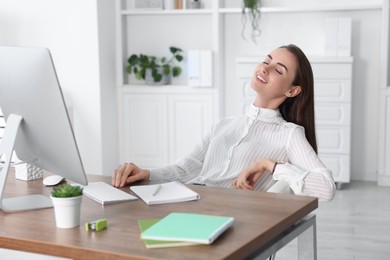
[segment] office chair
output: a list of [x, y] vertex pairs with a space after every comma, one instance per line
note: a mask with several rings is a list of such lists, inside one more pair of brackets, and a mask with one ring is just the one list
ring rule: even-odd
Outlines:
[[[280, 193], [290, 194], [294, 194], [292, 190], [288, 184], [288, 183], [282, 180], [279, 180], [268, 189], [267, 192]], [[269, 257], [269, 260], [275, 260], [276, 254], [276, 253]]]
[[289, 187], [288, 183], [282, 180], [279, 180], [268, 189], [267, 192], [281, 193], [290, 194], [294, 194], [294, 193], [290, 187]]

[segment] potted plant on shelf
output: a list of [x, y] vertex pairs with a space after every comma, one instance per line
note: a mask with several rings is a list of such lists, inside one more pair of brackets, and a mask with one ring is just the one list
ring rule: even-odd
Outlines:
[[59, 228], [72, 228], [80, 225], [80, 212], [82, 199], [83, 189], [82, 187], [77, 185], [72, 185], [66, 183], [59, 186], [53, 188], [51, 194], [51, 198], [53, 203], [55, 214], [56, 226]]
[[251, 37], [253, 42], [257, 44], [256, 38], [259, 37], [261, 32], [259, 22], [261, 13], [260, 10], [261, 4], [261, 0], [243, 0], [242, 5], [242, 27], [241, 34], [242, 38], [246, 40], [245, 34], [246, 32], [246, 26], [248, 22], [250, 23], [251, 27]]
[[182, 71], [181, 67], [180, 67], [175, 63], [183, 61], [182, 49], [175, 47], [171, 47], [169, 48], [171, 56], [168, 60], [166, 57], [158, 58], [155, 56], [151, 56], [143, 54], [136, 55], [136, 54], [131, 55], [128, 59], [128, 63], [126, 68], [126, 72], [130, 74], [134, 73], [136, 79], [141, 80], [145, 80], [146, 83], [152, 85], [161, 85], [170, 83], [171, 76], [176, 77], [180, 75]]

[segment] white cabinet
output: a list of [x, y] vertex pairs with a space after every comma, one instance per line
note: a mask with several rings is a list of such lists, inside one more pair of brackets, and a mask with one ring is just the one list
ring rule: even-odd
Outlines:
[[[209, 91], [205, 91], [208, 93], [201, 94], [198, 92], [194, 93], [172, 94], [168, 95], [168, 123], [169, 156], [168, 161], [172, 162], [188, 154], [201, 140], [210, 130], [216, 119], [216, 105], [217, 95], [214, 95]], [[211, 92], [216, 92], [214, 89]]]
[[316, 129], [319, 156], [324, 163], [332, 170], [334, 178], [337, 183], [346, 183], [350, 182], [350, 168], [351, 146], [350, 142], [351, 138], [351, 111], [352, 89], [352, 57], [339, 57], [335, 58], [325, 57], [311, 59], [315, 83], [315, 107]]
[[119, 122], [120, 128], [120, 145], [121, 149], [120, 153], [121, 161], [125, 162], [129, 161], [137, 163], [144, 166], [150, 166], [160, 165], [168, 161], [168, 155], [166, 148], [168, 145], [168, 138], [162, 138], [167, 136], [167, 121], [168, 117], [167, 110], [167, 100], [164, 95], [152, 94], [134, 93], [131, 91], [124, 91], [120, 95], [119, 99], [120, 103], [119, 109], [120, 115]]
[[195, 89], [183, 86], [178, 87], [166, 86], [157, 87], [139, 86], [128, 87], [120, 88], [118, 93], [119, 107], [120, 151], [120, 158], [122, 162], [134, 162], [143, 167], [149, 168], [154, 167], [159, 167], [171, 163], [184, 156], [194, 148], [209, 131], [216, 118], [216, 105], [217, 93], [215, 89]]
[[[318, 146], [318, 152], [321, 159], [332, 171], [334, 178], [337, 183], [346, 183], [350, 181], [350, 150], [351, 128], [351, 108], [352, 76], [352, 57], [314, 57], [310, 59], [314, 76], [315, 110], [316, 130]], [[258, 57], [241, 57], [237, 59], [237, 110], [240, 115], [245, 111], [247, 105], [255, 99], [255, 93], [250, 87], [250, 83], [251, 77], [258, 62]]]

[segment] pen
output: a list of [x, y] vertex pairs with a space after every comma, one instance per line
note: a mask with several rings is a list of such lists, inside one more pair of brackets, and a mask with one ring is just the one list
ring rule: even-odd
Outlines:
[[161, 187], [160, 183], [159, 185], [157, 185], [152, 195], [153, 196], [157, 195], [161, 188]]

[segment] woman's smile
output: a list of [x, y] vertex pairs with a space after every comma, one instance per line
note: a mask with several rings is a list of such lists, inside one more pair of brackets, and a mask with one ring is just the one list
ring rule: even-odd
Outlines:
[[256, 74], [257, 79], [258, 79], [262, 82], [266, 84], [267, 83], [269, 83], [267, 81], [258, 74]]

